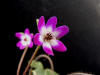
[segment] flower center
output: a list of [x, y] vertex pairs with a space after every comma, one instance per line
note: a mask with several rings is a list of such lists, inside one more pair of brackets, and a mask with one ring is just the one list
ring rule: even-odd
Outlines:
[[27, 41], [27, 38], [24, 38], [24, 41]]
[[51, 41], [49, 40], [53, 39], [53, 37], [51, 33], [47, 33], [45, 37], [44, 36], [44, 41]]

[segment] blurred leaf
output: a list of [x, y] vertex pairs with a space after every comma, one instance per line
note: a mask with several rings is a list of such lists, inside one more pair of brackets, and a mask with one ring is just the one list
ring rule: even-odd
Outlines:
[[50, 69], [45, 69], [44, 75], [59, 75], [59, 74], [55, 72]]
[[59, 74], [55, 72], [50, 69], [44, 69], [43, 64], [41, 62], [37, 61], [32, 61], [31, 66], [31, 68], [34, 68], [34, 70], [32, 70], [33, 75], [59, 75]]
[[31, 68], [39, 69], [43, 69], [43, 64], [41, 62], [37, 61], [32, 61], [31, 66]]

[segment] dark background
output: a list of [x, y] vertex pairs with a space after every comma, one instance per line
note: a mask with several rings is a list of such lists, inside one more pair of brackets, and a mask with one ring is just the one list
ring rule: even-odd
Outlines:
[[[61, 75], [65, 75], [72, 72], [84, 72], [93, 73], [97, 75], [100, 75], [100, 0], [9, 0], [11, 1], [7, 2], [6, 9], [5, 8], [6, 14], [6, 18], [7, 26], [6, 24], [7, 32], [5, 33], [9, 34], [7, 36], [9, 40], [8, 48], [10, 49], [11, 57], [12, 57], [14, 57], [15, 61], [16, 64], [13, 66], [16, 66], [15, 72], [17, 69], [18, 63], [22, 53], [24, 52], [22, 51], [20, 51], [16, 46], [17, 41], [18, 43], [18, 39], [14, 36], [16, 32], [23, 32], [25, 28], [28, 28], [32, 31], [30, 32], [36, 33], [37, 31], [36, 22], [35, 24], [35, 19], [40, 17], [41, 16], [45, 16], [46, 21], [52, 16], [57, 16], [58, 20], [58, 22], [57, 26], [59, 26], [65, 24], [69, 26], [70, 30], [69, 34], [62, 38], [61, 39], [66, 46], [68, 47], [68, 51], [64, 53], [61, 53], [54, 51], [55, 55], [54, 57], [50, 57], [53, 59], [55, 68], [55, 71], [61, 74]], [[34, 45], [33, 49], [29, 49], [24, 61], [24, 63], [22, 66], [21, 74], [23, 72], [24, 68], [27, 64], [27, 62], [31, 56], [31, 55], [35, 48], [35, 46]], [[44, 53], [44, 52], [41, 47], [41, 49], [38, 54]], [[49, 67], [47, 61], [43, 62], [45, 63], [46, 67]], [[14, 63], [12, 59], [13, 58], [10, 58], [11, 64], [13, 64]], [[14, 50], [15, 54], [13, 52]]]

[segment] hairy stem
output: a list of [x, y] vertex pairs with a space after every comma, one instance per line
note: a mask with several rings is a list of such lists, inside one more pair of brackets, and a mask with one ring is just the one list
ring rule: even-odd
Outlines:
[[20, 73], [21, 66], [23, 62], [25, 56], [28, 49], [28, 47], [26, 47], [21, 57], [18, 67], [17, 71], [17, 75], [21, 74]]
[[30, 65], [32, 61], [35, 57], [40, 47], [41, 46], [37, 46], [37, 49], [36, 47], [35, 51], [32, 56], [31, 59], [30, 59], [28, 64], [27, 67], [26, 67], [24, 72], [23, 75], [27, 75], [26, 74], [29, 69]]

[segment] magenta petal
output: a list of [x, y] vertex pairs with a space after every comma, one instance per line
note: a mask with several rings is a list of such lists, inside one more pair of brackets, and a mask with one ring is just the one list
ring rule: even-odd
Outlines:
[[33, 33], [30, 34], [31, 39], [33, 39]]
[[18, 38], [21, 38], [22, 34], [23, 33], [18, 32], [14, 35]]
[[42, 28], [43, 26], [44, 28], [45, 24], [44, 16], [42, 16], [39, 18], [38, 27], [38, 31], [41, 32]]
[[19, 47], [21, 50], [25, 48], [26, 47], [22, 45]]
[[20, 40], [19, 42], [15, 45], [21, 49], [21, 50], [25, 48], [26, 47], [22, 45]]
[[30, 34], [30, 32], [28, 28], [26, 28], [25, 31], [26, 34]]
[[29, 48], [32, 48], [33, 46], [33, 42], [31, 40], [31, 44], [30, 42]]
[[43, 50], [49, 55], [50, 55], [54, 56], [51, 46], [49, 43], [43, 43]]
[[68, 33], [69, 31], [69, 27], [65, 25], [61, 26], [55, 29], [54, 33], [57, 39], [62, 37]]
[[20, 41], [15, 45], [18, 47], [20, 47], [22, 45]]
[[64, 52], [68, 49], [66, 47], [61, 41], [57, 40], [56, 39], [57, 43], [56, 45], [52, 45], [52, 48], [57, 51], [62, 52]]
[[56, 27], [57, 22], [57, 18], [54, 16], [55, 17], [51, 17], [48, 21], [47, 20], [46, 27], [52, 27], [53, 29], [53, 31]]
[[34, 41], [35, 45], [42, 45], [42, 41], [40, 40], [43, 38], [40, 37], [40, 33], [36, 33], [34, 37]]

